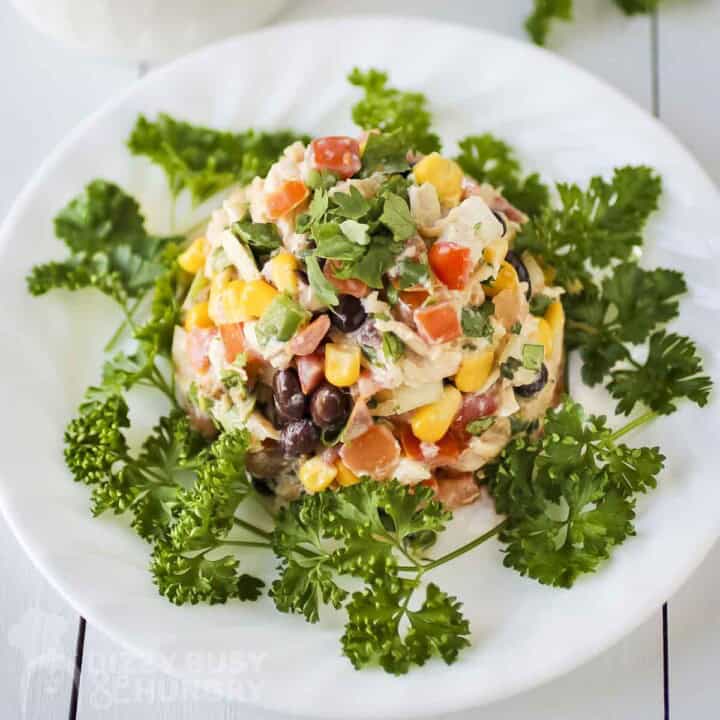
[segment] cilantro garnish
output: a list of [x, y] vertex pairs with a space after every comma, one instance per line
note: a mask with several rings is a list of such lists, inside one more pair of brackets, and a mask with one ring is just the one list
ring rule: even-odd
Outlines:
[[494, 307], [491, 302], [487, 302], [482, 305], [474, 307], [463, 307], [461, 314], [461, 323], [464, 334], [469, 337], [482, 337], [491, 340], [494, 332], [492, 324], [490, 320], [494, 311]]

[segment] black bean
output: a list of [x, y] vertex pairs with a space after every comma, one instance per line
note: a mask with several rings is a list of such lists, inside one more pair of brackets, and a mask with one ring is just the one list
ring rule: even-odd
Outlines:
[[503, 229], [501, 237], [505, 236], [507, 232], [507, 223], [505, 218], [503, 214], [502, 214], [497, 211], [493, 210], [493, 213], [495, 217], [502, 226]]
[[508, 250], [505, 259], [516, 271], [519, 281], [527, 283], [526, 297], [529, 300], [532, 294], [532, 288], [529, 273], [524, 263], [518, 255], [513, 250]]
[[340, 295], [338, 304], [330, 310], [330, 317], [332, 324], [342, 332], [351, 332], [357, 329], [362, 325], [366, 318], [367, 314], [360, 300], [354, 296], [348, 295]]
[[280, 435], [280, 446], [281, 450], [286, 456], [295, 457], [312, 453], [319, 441], [319, 433], [317, 428], [308, 418], [291, 422], [282, 429]]
[[257, 478], [253, 477], [251, 481], [253, 487], [260, 495], [267, 496], [273, 496], [275, 493], [268, 480], [261, 478]]
[[273, 388], [275, 408], [281, 421], [299, 420], [304, 416], [306, 408], [306, 398], [302, 391], [296, 369], [290, 368], [276, 373], [273, 379]]
[[514, 387], [515, 394], [521, 397], [526, 398], [534, 396], [544, 388], [548, 380], [548, 371], [546, 365], [543, 363], [537, 377], [533, 382], [528, 384]]
[[324, 429], [340, 428], [345, 422], [350, 414], [350, 398], [348, 394], [329, 383], [325, 382], [316, 389], [310, 399], [310, 413], [315, 424]]

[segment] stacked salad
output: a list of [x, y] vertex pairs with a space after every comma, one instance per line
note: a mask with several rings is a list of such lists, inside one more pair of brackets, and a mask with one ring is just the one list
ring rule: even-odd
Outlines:
[[[428, 579], [433, 570], [489, 542], [505, 566], [546, 585], [567, 589], [608, 560], [614, 548], [633, 535], [637, 496], [656, 487], [665, 459], [658, 447], [632, 447], [621, 441], [631, 431], [676, 409], [683, 398], [704, 407], [712, 385], [693, 340], [663, 328], [679, 313], [679, 298], [687, 289], [681, 272], [641, 267], [638, 261], [646, 220], [658, 206], [662, 181], [648, 166], [620, 167], [609, 177], [548, 187], [536, 172], [526, 176], [508, 144], [488, 133], [463, 137], [455, 154], [442, 150], [424, 95], [391, 87], [385, 72], [353, 70], [348, 79], [363, 92], [351, 113], [360, 130], [353, 136], [311, 138], [295, 131], [223, 131], [192, 125], [166, 115], [139, 117], [128, 140], [129, 150], [161, 168], [168, 178], [170, 208], [180, 198], [217, 208], [199, 229], [168, 236], [149, 231], [138, 202], [112, 181], [93, 179], [55, 218], [55, 233], [66, 246], [66, 257], [35, 266], [28, 276], [29, 292], [94, 290], [113, 300], [123, 320], [108, 342], [101, 380], [89, 389], [65, 431], [65, 460], [74, 479], [90, 488], [92, 514], [117, 513], [150, 545], [150, 573], [160, 593], [174, 604], [264, 601], [316, 623], [328, 610], [346, 613], [341, 651], [358, 668], [374, 664], [399, 675], [437, 655], [449, 664], [470, 644], [471, 630], [459, 600]], [[566, 351], [588, 385], [604, 385], [627, 422], [616, 429], [572, 400], [564, 373]], [[494, 506], [497, 522], [443, 555], [435, 547], [458, 507], [475, 500]], [[143, 388], [163, 394], [169, 407], [138, 447], [129, 438], [135, 392]], [[262, 579], [245, 571], [258, 552], [276, 556], [276, 576]]]
[[370, 132], [358, 138], [335, 136], [291, 144], [265, 176], [233, 192], [213, 214], [206, 230], [178, 258], [179, 266], [193, 277], [173, 339], [173, 359], [179, 394], [196, 427], [210, 434], [247, 427], [251, 436], [247, 465], [262, 490], [283, 500], [356, 483], [365, 477], [380, 481], [394, 478], [404, 485], [427, 484], [450, 509], [478, 498], [480, 490], [478, 471], [499, 454], [511, 437], [513, 424], [527, 424], [541, 417], [556, 397], [563, 353], [562, 289], [545, 281], [548, 274], [529, 252], [514, 253], [511, 243], [527, 216], [508, 202], [498, 189], [465, 175], [458, 163], [435, 152], [425, 155], [409, 152], [389, 134]]

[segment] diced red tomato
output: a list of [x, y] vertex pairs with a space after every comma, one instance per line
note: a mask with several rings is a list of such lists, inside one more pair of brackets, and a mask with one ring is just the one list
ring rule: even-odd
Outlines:
[[461, 290], [467, 285], [472, 267], [471, 253], [469, 248], [461, 246], [454, 242], [435, 242], [429, 252], [429, 263], [434, 273], [442, 283], [452, 290]]
[[400, 454], [400, 446], [387, 425], [375, 424], [368, 431], [343, 446], [340, 452], [342, 460], [349, 469], [357, 475], [368, 475], [378, 480], [386, 479], [391, 476], [399, 460]]
[[309, 190], [305, 184], [299, 180], [287, 180], [277, 190], [269, 194], [266, 198], [266, 205], [268, 216], [272, 219], [277, 219], [285, 215], [305, 201], [309, 194]]
[[427, 457], [423, 454], [420, 441], [416, 438], [409, 425], [404, 425], [401, 431], [400, 437], [403, 450], [410, 459], [422, 461], [432, 468], [446, 465], [455, 461], [459, 456], [462, 448], [460, 443], [455, 434], [451, 430], [433, 446], [437, 448], [437, 452]]
[[369, 292], [369, 288], [367, 284], [360, 280], [354, 279], [342, 279], [335, 277], [333, 271], [336, 266], [334, 262], [330, 260], [325, 262], [324, 271], [324, 275], [339, 293], [351, 295], [358, 298], [365, 297]]
[[217, 328], [194, 328], [187, 336], [187, 349], [190, 361], [194, 369], [200, 373], [205, 373], [209, 368], [209, 364], [208, 352], [211, 341], [217, 334]]
[[429, 293], [425, 290], [407, 290], [399, 293], [399, 298], [402, 302], [413, 310], [414, 310], [422, 306], [422, 305], [429, 296]]
[[348, 136], [328, 136], [313, 140], [311, 144], [314, 160], [314, 167], [320, 170], [327, 170], [343, 179], [351, 177], [360, 170], [362, 164], [360, 156], [360, 147], [358, 141]]
[[439, 500], [448, 508], [452, 510], [471, 503], [479, 497], [481, 491], [476, 482], [472, 473], [463, 473], [456, 476], [439, 478], [437, 495]]
[[242, 322], [225, 324], [220, 326], [220, 332], [225, 349], [225, 358], [228, 363], [233, 363], [239, 354], [243, 352], [246, 347]]
[[433, 344], [445, 343], [460, 337], [462, 331], [458, 314], [454, 306], [449, 301], [416, 309], [414, 313], [414, 318], [419, 332], [426, 341]]
[[303, 393], [307, 395], [317, 388], [324, 379], [324, 358], [319, 352], [307, 355], [297, 357], [297, 369], [302, 391]]
[[330, 328], [331, 323], [328, 315], [324, 314], [319, 316], [293, 337], [288, 344], [288, 352], [294, 355], [302, 356], [312, 354], [318, 347]]

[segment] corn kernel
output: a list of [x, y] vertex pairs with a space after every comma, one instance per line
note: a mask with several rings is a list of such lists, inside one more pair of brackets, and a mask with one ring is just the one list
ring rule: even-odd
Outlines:
[[328, 488], [338, 474], [336, 467], [325, 463], [320, 457], [313, 457], [302, 464], [299, 469], [299, 478], [303, 486], [307, 492], [312, 493], [320, 492]]
[[485, 288], [485, 294], [489, 297], [493, 297], [506, 289], [511, 289], [515, 287], [520, 283], [516, 272], [514, 268], [510, 263], [503, 261], [500, 266], [497, 276]]
[[356, 484], [360, 482], [360, 478], [356, 475], [342, 462], [338, 461], [335, 466], [337, 471], [337, 476], [336, 478], [339, 485], [343, 487], [347, 487]]
[[338, 387], [349, 387], [359, 380], [360, 372], [361, 351], [359, 346], [338, 345], [330, 343], [325, 346], [325, 374], [327, 381]]
[[298, 261], [293, 255], [285, 251], [283, 251], [270, 260], [270, 271], [272, 282], [279, 291], [288, 293], [292, 295], [296, 293], [298, 289], [298, 281], [297, 277]]
[[459, 390], [453, 386], [449, 385], [444, 388], [442, 397], [438, 401], [424, 406], [415, 411], [411, 420], [411, 428], [415, 436], [424, 443], [436, 443], [446, 434], [462, 405], [462, 396]]
[[257, 318], [261, 317], [267, 308], [278, 294], [278, 291], [270, 284], [262, 280], [253, 280], [244, 284], [239, 301], [239, 312], [245, 316], [251, 318]]
[[204, 265], [208, 254], [208, 243], [206, 237], [197, 237], [191, 244], [178, 258], [178, 263], [182, 269], [189, 273], [194, 274], [198, 272]]
[[459, 204], [462, 192], [463, 171], [457, 163], [440, 155], [436, 151], [424, 157], [413, 169], [415, 179], [418, 184], [428, 182], [436, 188], [440, 202], [446, 207], [454, 207]]
[[483, 259], [491, 265], [500, 264], [507, 254], [508, 248], [508, 241], [507, 236], [503, 236], [496, 239], [483, 249]]
[[208, 313], [208, 302], [202, 302], [195, 305], [188, 310], [185, 317], [185, 329], [189, 332], [196, 328], [209, 328], [214, 326], [214, 324]]
[[544, 356], [546, 360], [551, 357], [553, 349], [553, 331], [548, 321], [543, 318], [539, 318], [538, 328], [533, 337], [533, 341], [544, 346]]
[[556, 337], [562, 335], [564, 328], [564, 322], [565, 318], [564, 311], [561, 301], [554, 301], [548, 308], [545, 314], [544, 318], [549, 324], [552, 329], [553, 333]]
[[[222, 300], [223, 320], [226, 323], [244, 322], [252, 318], [244, 311], [242, 303], [243, 293], [247, 283], [241, 280], [235, 280], [226, 284], [221, 295]], [[211, 303], [212, 301], [212, 290], [211, 292]]]
[[476, 352], [467, 354], [464, 356], [459, 369], [454, 379], [456, 387], [462, 392], [475, 392], [481, 389], [487, 380], [491, 372], [494, 360], [494, 352], [491, 348], [483, 352]]

